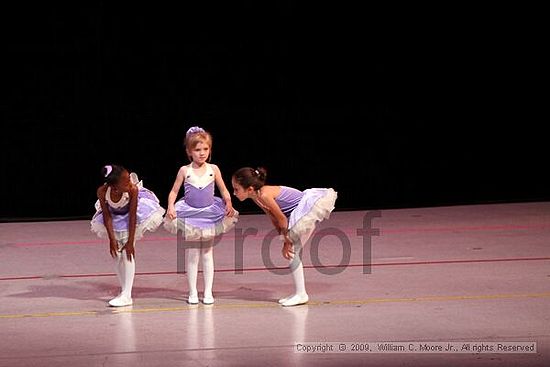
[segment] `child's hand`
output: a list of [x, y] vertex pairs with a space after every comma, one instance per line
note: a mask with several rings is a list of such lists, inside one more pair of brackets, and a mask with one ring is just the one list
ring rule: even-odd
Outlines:
[[282, 254], [285, 259], [290, 260], [294, 257], [294, 253], [293, 246], [292, 242], [288, 241], [285, 241], [283, 245]]
[[132, 257], [135, 257], [135, 249], [133, 243], [129, 241], [124, 247], [125, 251], [126, 249], [126, 254], [128, 261], [132, 261]]
[[167, 217], [171, 220], [175, 219], [177, 216], [175, 208], [173, 206], [169, 206], [167, 212]]
[[118, 253], [118, 248], [117, 241], [113, 239], [114, 240], [110, 240], [110, 253], [113, 258], [116, 258]]
[[226, 204], [225, 215], [229, 217], [230, 217], [234, 216], [235, 212], [235, 211], [231, 204], [227, 205]]

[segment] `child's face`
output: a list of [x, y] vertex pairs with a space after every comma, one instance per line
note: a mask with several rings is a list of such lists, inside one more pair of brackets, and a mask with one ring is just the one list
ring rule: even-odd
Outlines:
[[235, 197], [236, 197], [241, 201], [243, 201], [249, 197], [249, 192], [251, 188], [247, 189], [246, 189], [238, 183], [233, 178], [232, 180], [233, 193]]
[[193, 149], [189, 150], [188, 149], [188, 153], [191, 157], [192, 161], [198, 164], [202, 164], [206, 162], [208, 160], [210, 153], [210, 147], [207, 143], [199, 142]]
[[128, 171], [123, 171], [119, 179], [116, 184], [113, 185], [116, 190], [119, 191], [127, 191], [127, 190], [130, 185], [130, 175]]

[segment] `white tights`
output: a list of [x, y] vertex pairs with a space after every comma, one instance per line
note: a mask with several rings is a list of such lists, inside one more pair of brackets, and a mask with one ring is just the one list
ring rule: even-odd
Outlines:
[[306, 294], [304, 270], [300, 255], [301, 246], [295, 243], [294, 249], [295, 253], [289, 265], [293, 279], [295, 288], [295, 294], [298, 295]]
[[131, 261], [127, 259], [126, 251], [117, 252], [116, 260], [114, 258], [115, 264], [115, 270], [121, 286], [121, 291], [120, 296], [131, 298], [132, 289], [134, 280], [135, 272], [135, 257]]
[[204, 297], [212, 297], [212, 292], [214, 273], [213, 244], [213, 240], [207, 241], [193, 242], [187, 249], [187, 254], [186, 261], [189, 295], [192, 296], [197, 296], [197, 279], [199, 263], [199, 258], [202, 258], [202, 267], [204, 279]]
[[306, 291], [305, 282], [304, 270], [300, 252], [303, 248], [303, 244], [307, 242], [313, 231], [313, 229], [301, 236], [300, 240], [295, 240], [293, 248], [294, 252], [294, 255], [290, 262], [289, 266], [293, 278], [295, 289], [295, 293], [279, 300], [279, 303], [285, 306], [293, 306], [303, 304], [308, 302], [309, 298]]

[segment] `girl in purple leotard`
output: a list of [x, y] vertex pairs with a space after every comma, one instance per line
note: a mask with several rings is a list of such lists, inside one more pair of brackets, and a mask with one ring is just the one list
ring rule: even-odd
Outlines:
[[[194, 126], [187, 131], [185, 139], [186, 152], [191, 163], [180, 168], [168, 198], [168, 207], [164, 227], [173, 234], [182, 231], [187, 250], [186, 263], [189, 290], [188, 303], [193, 304], [198, 304], [197, 279], [199, 256], [202, 260], [204, 283], [204, 291], [203, 304], [212, 304], [214, 300], [212, 290], [214, 273], [213, 244], [214, 237], [230, 230], [237, 221], [238, 214], [233, 208], [230, 194], [225, 185], [220, 170], [216, 165], [208, 163], [211, 156], [212, 136], [202, 128]], [[176, 198], [183, 183], [185, 196], [176, 202]], [[220, 191], [222, 198], [215, 196], [215, 184]]]
[[270, 218], [278, 233], [284, 237], [282, 253], [285, 258], [289, 260], [295, 286], [295, 293], [279, 300], [280, 304], [284, 306], [294, 306], [307, 303], [309, 299], [305, 286], [303, 267], [300, 257], [300, 251], [302, 247], [308, 240], [315, 229], [316, 223], [328, 218], [333, 209], [338, 194], [331, 188], [313, 188], [302, 191], [290, 187], [266, 185], [266, 170], [262, 168], [254, 169], [247, 166], [236, 171], [232, 177], [232, 183], [234, 194], [239, 200], [252, 199]]

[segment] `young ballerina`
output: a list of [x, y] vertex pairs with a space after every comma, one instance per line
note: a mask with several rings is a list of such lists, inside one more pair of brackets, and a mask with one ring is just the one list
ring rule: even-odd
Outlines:
[[289, 260], [295, 287], [295, 293], [278, 301], [283, 306], [294, 306], [307, 303], [309, 299], [305, 286], [304, 272], [300, 254], [302, 248], [308, 240], [315, 229], [316, 223], [328, 218], [333, 209], [338, 194], [331, 188], [313, 188], [302, 191], [290, 187], [266, 185], [266, 170], [262, 168], [254, 169], [247, 166], [236, 171], [231, 178], [235, 196], [241, 201], [252, 199], [269, 217], [280, 235], [284, 237], [282, 252], [284, 258]]
[[154, 193], [145, 188], [135, 173], [131, 173], [122, 166], [112, 165], [103, 166], [102, 174], [104, 182], [97, 190], [96, 212], [91, 221], [91, 230], [101, 238], [108, 238], [110, 245], [110, 254], [115, 260], [115, 268], [121, 287], [121, 293], [116, 297], [109, 301], [109, 305], [115, 307], [128, 306], [133, 304], [131, 295], [135, 271], [135, 241], [140, 239], [145, 231], [155, 231], [162, 222], [165, 211], [159, 204], [159, 200]]
[[[186, 265], [189, 291], [188, 298], [188, 304], [198, 304], [197, 277], [200, 256], [202, 259], [204, 285], [203, 304], [214, 304], [214, 298], [212, 292], [214, 272], [213, 247], [214, 237], [230, 230], [237, 221], [238, 214], [233, 208], [230, 194], [225, 185], [220, 170], [216, 165], [208, 163], [211, 157], [212, 136], [202, 128], [194, 126], [188, 130], [185, 137], [186, 152], [191, 163], [180, 168], [168, 197], [168, 207], [164, 226], [169, 232], [176, 234], [178, 230], [182, 231], [184, 243], [187, 250]], [[184, 196], [176, 203], [176, 199], [182, 184], [184, 185]], [[223, 199], [216, 197], [214, 184], [216, 184]]]

